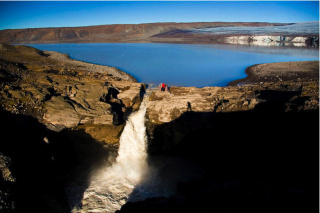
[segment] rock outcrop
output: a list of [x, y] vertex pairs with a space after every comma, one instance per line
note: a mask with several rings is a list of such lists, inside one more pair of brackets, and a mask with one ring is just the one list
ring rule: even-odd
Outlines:
[[[319, 78], [313, 75], [312, 69], [305, 69], [304, 78], [299, 79], [286, 70], [294, 72], [297, 63], [290, 64], [286, 64], [286, 69], [280, 69], [280, 72], [288, 75], [281, 75], [282, 81], [272, 81], [267, 72], [269, 68], [275, 67], [275, 64], [260, 65], [266, 72], [259, 73], [264, 81], [259, 81], [255, 84], [221, 87], [196, 88], [170, 87], [170, 93], [154, 91], [150, 97], [147, 114], [147, 129], [149, 137], [148, 151], [151, 159], [164, 156], [184, 158], [198, 165], [204, 175], [192, 181], [176, 182], [177, 193], [169, 197], [150, 198], [143, 201], [126, 203], [118, 212], [227, 212], [244, 211], [251, 212], [290, 211], [308, 212], [318, 208], [318, 190], [313, 189], [318, 182], [318, 176], [319, 166], [318, 162], [319, 122]], [[263, 73], [268, 77], [264, 80]], [[269, 73], [272, 77], [275, 73]], [[314, 62], [303, 62], [309, 64]]]
[[[147, 113], [150, 122], [156, 124], [161, 124], [173, 121], [178, 118], [183, 114], [187, 112], [217, 112], [215, 113], [243, 111], [253, 110], [258, 105], [265, 102], [270, 99], [277, 99], [284, 102], [285, 106], [284, 110], [285, 112], [300, 110], [314, 110], [318, 108], [318, 82], [313, 76], [313, 80], [296, 82], [286, 81], [280, 81], [276, 83], [270, 82], [266, 82], [255, 85], [246, 85], [222, 87], [206, 87], [202, 88], [188, 87], [171, 87], [169, 92], [154, 91], [150, 96]], [[290, 97], [283, 97], [287, 92]]]
[[275, 83], [271, 82], [267, 82], [255, 85], [248, 85], [221, 87], [192, 88], [188, 87], [171, 87], [169, 92], [154, 91], [150, 96], [150, 101], [148, 102], [147, 115], [148, 119], [147, 126], [150, 142], [149, 148], [151, 153], [165, 153], [170, 152], [177, 147], [183, 146], [187, 133], [191, 130], [197, 130], [202, 131], [213, 124], [205, 124], [208, 122], [212, 123], [215, 116], [221, 116], [233, 113], [242, 113], [246, 112], [258, 115], [263, 112], [274, 114], [291, 113], [296, 113], [308, 111], [317, 111], [319, 107], [318, 79], [313, 78], [313, 80], [296, 82], [288, 81], [284, 81]]
[[[73, 60], [66, 55], [54, 52], [41, 51], [27, 46], [13, 46], [5, 44], [0, 44], [0, 110], [2, 138], [0, 145], [0, 212], [21, 212], [25, 211], [42, 212], [70, 212], [73, 207], [68, 199], [74, 199], [73, 196], [78, 196], [87, 185], [93, 170], [115, 155], [121, 133], [125, 124], [126, 116], [139, 108], [145, 85], [137, 82], [133, 77], [115, 68], [91, 64]], [[67, 194], [67, 187], [74, 184], [78, 185], [71, 188]], [[76, 187], [80, 192], [74, 193]], [[36, 199], [38, 204], [33, 204]]]
[[[56, 131], [60, 131], [65, 128], [79, 128], [84, 129], [98, 140], [108, 143], [114, 143], [118, 141], [119, 134], [122, 130], [124, 120], [128, 113], [137, 109], [141, 101], [141, 91], [145, 89], [143, 84], [135, 82], [135, 79], [125, 73], [114, 68], [90, 64], [73, 60], [63, 54], [52, 52], [43, 52], [30, 47], [18, 46], [1, 45], [0, 49], [1, 75], [1, 104], [2, 108], [11, 112], [28, 115], [35, 117], [49, 128]], [[105, 131], [104, 136], [100, 132]], [[95, 129], [100, 133], [96, 134]], [[111, 131], [109, 135], [108, 130]]]

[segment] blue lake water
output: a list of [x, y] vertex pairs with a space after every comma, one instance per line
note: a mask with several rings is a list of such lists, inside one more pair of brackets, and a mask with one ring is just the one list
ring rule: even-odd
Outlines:
[[246, 67], [256, 64], [265, 63], [291, 61], [300, 61], [319, 60], [319, 50], [315, 49], [280, 47], [265, 47], [222, 45], [204, 45], [182, 44], [135, 43], [83, 43], [77, 44], [75, 43], [69, 44], [36, 44], [28, 45], [43, 50], [47, 50], [60, 52], [69, 54], [71, 58], [91, 63], [116, 67], [128, 73], [133, 76], [140, 82], [157, 85], [161, 82], [165, 82], [170, 86], [194, 86], [198, 87], [213, 86], [225, 86], [231, 81], [246, 77], [245, 71]]

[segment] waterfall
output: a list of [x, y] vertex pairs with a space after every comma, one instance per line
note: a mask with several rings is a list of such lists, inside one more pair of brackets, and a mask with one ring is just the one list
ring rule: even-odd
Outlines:
[[147, 162], [146, 143], [147, 142], [145, 122], [146, 102], [148, 98], [144, 98], [139, 110], [130, 115], [120, 138], [120, 145], [116, 162], [111, 166], [105, 168], [92, 178], [90, 185], [84, 193], [83, 197], [81, 210], [74, 209], [73, 212], [107, 212], [105, 213], [114, 212], [119, 209], [124, 205], [135, 188], [142, 181], [149, 170]]

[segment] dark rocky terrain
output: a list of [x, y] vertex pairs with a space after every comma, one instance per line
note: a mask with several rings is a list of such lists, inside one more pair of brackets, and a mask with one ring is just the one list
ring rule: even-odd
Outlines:
[[238, 82], [247, 84], [237, 86], [196, 88], [180, 87], [171, 87], [169, 92], [153, 92], [150, 97], [147, 114], [148, 118], [147, 126], [149, 137], [149, 148], [150, 164], [153, 164], [153, 160], [161, 156], [180, 157], [190, 160], [203, 169], [204, 175], [200, 178], [186, 182], [177, 182], [177, 194], [170, 197], [150, 198], [144, 201], [125, 204], [119, 212], [272, 212], [318, 212], [319, 186], [319, 151], [319, 62], [292, 62], [256, 65], [250, 68], [255, 70], [250, 72], [248, 78]]

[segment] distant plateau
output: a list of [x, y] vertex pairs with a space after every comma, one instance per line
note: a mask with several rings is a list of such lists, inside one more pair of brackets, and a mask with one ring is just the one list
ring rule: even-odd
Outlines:
[[157, 43], [186, 43], [209, 44], [215, 44], [219, 43], [226, 44], [254, 45], [273, 46], [318, 46], [319, 26], [319, 22], [287, 23], [246, 22], [245, 22], [196, 22], [192, 23], [159, 23], [137, 24], [121, 24], [78, 27], [48, 28], [16, 29], [0, 30], [0, 42], [12, 44], [26, 44], [49, 43], [137, 43], [141, 42], [146, 43], [152, 42]]

